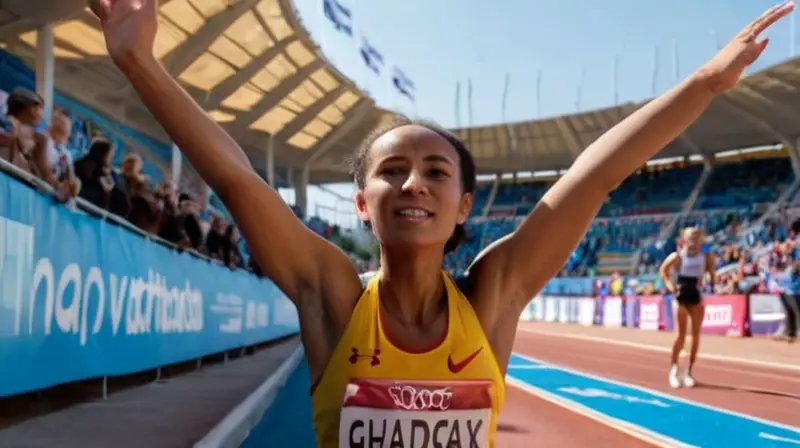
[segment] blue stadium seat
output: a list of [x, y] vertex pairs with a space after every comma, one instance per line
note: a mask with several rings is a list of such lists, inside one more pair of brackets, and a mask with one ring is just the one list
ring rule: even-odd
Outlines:
[[769, 203], [774, 201], [786, 187], [792, 183], [794, 177], [789, 159], [785, 157], [748, 160], [738, 163], [726, 163], [717, 165], [708, 180], [700, 197], [695, 205], [695, 209], [704, 210], [744, 207], [748, 207], [758, 203]]
[[600, 216], [606, 217], [648, 214], [671, 213], [678, 212], [697, 183], [703, 171], [702, 165], [696, 164], [685, 167], [660, 170], [651, 170], [628, 178], [611, 194], [609, 200], [601, 209]]

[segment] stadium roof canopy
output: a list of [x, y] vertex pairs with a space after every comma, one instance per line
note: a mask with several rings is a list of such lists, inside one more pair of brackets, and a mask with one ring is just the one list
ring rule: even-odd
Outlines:
[[[299, 20], [290, 0], [161, 0], [159, 10], [160, 31], [156, 41], [156, 55], [197, 101], [242, 144], [256, 167], [264, 169], [271, 134], [275, 165], [309, 173], [309, 182], [349, 180], [342, 161], [387, 114], [324, 59]], [[62, 19], [55, 25], [56, 89], [128, 125], [166, 142], [170, 141], [108, 58], [98, 21], [78, 0], [58, 0], [63, 9], [49, 8], [52, 0], [8, 0], [16, 9], [0, 11], [0, 42], [33, 66], [35, 61], [36, 25], [45, 22], [39, 11], [47, 10], [47, 20]], [[797, 58], [748, 77], [734, 91], [716, 99], [703, 117], [662, 152], [661, 157], [708, 154], [731, 149], [782, 142], [791, 145], [800, 134], [800, 62]], [[639, 103], [548, 119], [457, 130], [468, 142], [482, 173], [565, 169], [587, 145], [645, 103]], [[41, 8], [30, 7], [43, 1]]]
[[[372, 128], [385, 113], [375, 108], [373, 102], [323, 59], [300, 24], [289, 0], [161, 0], [159, 7], [160, 26], [155, 45], [155, 53], [170, 73], [175, 76], [196, 100], [244, 146], [256, 166], [264, 169], [269, 136], [273, 135], [274, 165], [301, 169], [309, 162], [314, 174], [310, 180], [322, 181], [341, 176], [341, 169], [328, 175], [326, 165], [319, 159], [324, 154], [348, 154], [359, 141], [360, 134], [353, 130]], [[73, 10], [54, 26], [56, 64], [55, 81], [58, 90], [136, 129], [167, 142], [167, 137], [108, 58], [98, 20], [87, 9]], [[14, 17], [6, 11], [6, 24], [0, 27], [0, 40], [6, 44], [8, 50], [35, 66], [36, 28], [31, 26], [21, 30], [10, 19]]]
[[[800, 135], [800, 59], [795, 58], [744, 78], [735, 89], [715, 99], [705, 113], [682, 135], [665, 148], [657, 157], [676, 157], [696, 155], [712, 155], [718, 152], [762, 145], [781, 143], [790, 148], [796, 145], [796, 140]], [[504, 172], [542, 170], [553, 170], [567, 168], [582, 150], [615, 125], [648, 102], [644, 101], [570, 115], [504, 125], [496, 125], [459, 130], [459, 134], [466, 139], [483, 172]]]

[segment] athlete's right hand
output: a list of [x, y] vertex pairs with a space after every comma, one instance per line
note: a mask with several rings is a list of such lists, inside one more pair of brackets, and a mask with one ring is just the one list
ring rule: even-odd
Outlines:
[[108, 52], [113, 61], [121, 68], [153, 56], [153, 49], [157, 28], [157, 6], [158, 0], [90, 0], [90, 7], [100, 20], [104, 31]]
[[774, 23], [790, 14], [795, 9], [794, 1], [787, 1], [769, 9], [743, 29], [722, 49], [700, 69], [699, 73], [708, 83], [713, 93], [721, 93], [734, 87], [746, 68], [756, 61], [767, 46], [768, 39], [760, 39], [761, 34]]
[[671, 282], [666, 282], [665, 285], [664, 285], [668, 293], [675, 294], [676, 290], [676, 288], [673, 282], [669, 281]]

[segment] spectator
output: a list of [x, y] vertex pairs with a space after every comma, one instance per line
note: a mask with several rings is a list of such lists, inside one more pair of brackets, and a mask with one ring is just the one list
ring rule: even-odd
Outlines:
[[205, 246], [207, 255], [213, 258], [221, 260], [223, 259], [223, 250], [222, 248], [226, 223], [223, 219], [217, 216], [211, 216], [211, 225], [208, 233], [206, 237]]
[[147, 187], [148, 179], [141, 171], [143, 166], [141, 158], [135, 154], [126, 155], [120, 170], [120, 188], [127, 196], [130, 206], [127, 218], [130, 222], [148, 233], [158, 233], [162, 217], [163, 204], [159, 202], [154, 194]]
[[239, 246], [240, 234], [234, 224], [229, 224], [226, 229], [224, 237], [221, 242], [222, 258], [223, 263], [231, 269], [240, 268], [244, 268], [244, 261]]
[[6, 103], [10, 129], [0, 137], [0, 157], [6, 160], [21, 169], [37, 176], [36, 167], [32, 162], [34, 149], [36, 145], [35, 135], [35, 128], [42, 122], [44, 101], [41, 96], [26, 89], [17, 88], [9, 96]]
[[800, 261], [794, 261], [783, 274], [782, 279], [782, 290], [780, 294], [780, 299], [784, 307], [785, 313], [784, 333], [778, 339], [786, 340], [793, 343], [797, 338], [800, 331]]
[[158, 236], [174, 244], [179, 245], [184, 241], [185, 235], [183, 224], [183, 217], [180, 215], [178, 207], [178, 195], [174, 183], [168, 180], [160, 184], [154, 193], [154, 195], [161, 209], [161, 224], [159, 228]]
[[63, 111], [55, 109], [52, 122], [46, 135], [37, 135], [34, 155], [36, 166], [41, 178], [53, 188], [57, 199], [64, 201], [77, 195], [79, 190], [79, 182], [75, 176], [72, 157], [67, 148], [67, 144], [71, 135], [72, 121], [68, 114]]
[[87, 154], [75, 162], [74, 166], [75, 174], [81, 183], [80, 197], [98, 207], [109, 211], [120, 216], [127, 217], [129, 209], [128, 199], [116, 180], [111, 166], [115, 150], [112, 143], [104, 139], [96, 139], [92, 143]]
[[199, 210], [192, 196], [188, 194], [184, 193], [179, 195], [179, 214], [182, 219], [183, 228], [190, 248], [196, 250], [200, 251], [203, 244], [203, 231], [200, 223]]

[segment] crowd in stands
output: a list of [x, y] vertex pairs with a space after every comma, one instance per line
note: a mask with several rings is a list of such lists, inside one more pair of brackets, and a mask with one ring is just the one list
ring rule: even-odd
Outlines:
[[148, 234], [155, 235], [181, 249], [205, 255], [233, 269], [250, 269], [258, 273], [257, 266], [246, 259], [246, 252], [237, 229], [227, 217], [207, 209], [207, 198], [197, 198], [186, 192], [180, 192], [171, 180], [156, 181], [143, 173], [143, 160], [137, 153], [129, 152], [121, 157], [121, 163], [115, 167], [114, 162], [120, 159], [115, 143], [105, 138], [94, 138], [85, 153], [78, 152], [70, 145], [73, 130], [71, 114], [67, 111], [55, 108], [49, 125], [43, 125], [44, 101], [37, 93], [19, 87], [6, 98], [6, 113], [0, 116], [0, 158], [43, 181], [53, 189], [56, 200], [78, 210], [73, 198], [78, 197], [98, 208], [124, 219]]
[[[796, 230], [792, 233], [789, 219], [758, 221], [767, 204], [775, 201], [794, 179], [788, 158], [775, 155], [734, 162], [721, 163], [713, 168], [690, 212], [677, 216], [700, 179], [704, 169], [703, 164], [678, 163], [645, 167], [629, 178], [613, 192], [581, 242], [569, 259], [559, 276], [568, 277], [594, 276], [603, 255], [613, 254], [631, 261], [630, 269], [617, 269], [626, 275], [654, 279], [648, 282], [636, 282], [637, 288], [659, 288], [656, 272], [664, 258], [675, 249], [679, 229], [689, 226], [703, 227], [709, 236], [708, 250], [714, 251], [719, 269], [725, 268], [716, 287], [719, 292], [733, 292], [757, 288], [768, 289], [767, 273], [786, 265], [798, 251], [794, 250]], [[483, 210], [489, 200], [491, 185], [481, 185], [476, 192], [482, 203], [467, 227], [469, 237], [456, 252], [446, 258], [447, 269], [454, 273], [463, 272], [475, 255], [493, 241], [513, 231], [553, 182], [510, 182], [498, 185], [495, 197], [486, 215]], [[674, 221], [672, 233], [665, 238], [661, 235], [662, 229]], [[745, 241], [740, 238], [740, 231], [751, 228], [755, 222], [758, 226], [750, 230]]]
[[[261, 277], [262, 273], [250, 255], [238, 230], [220, 203], [220, 210], [210, 206], [211, 198], [207, 195], [199, 197], [188, 191], [181, 191], [171, 179], [154, 179], [144, 172], [145, 164], [141, 156], [134, 152], [124, 153], [116, 141], [102, 137], [93, 137], [83, 151], [73, 145], [75, 132], [72, 115], [64, 109], [55, 109], [49, 125], [43, 124], [44, 101], [38, 94], [23, 88], [17, 88], [8, 96], [4, 104], [5, 114], [0, 108], [0, 158], [49, 185], [57, 201], [76, 211], [80, 210], [74, 198], [79, 198], [99, 209], [123, 219], [143, 231], [175, 245], [178, 249], [204, 255], [232, 269], [247, 269]], [[363, 272], [373, 268], [377, 257], [357, 245], [337, 227], [314, 216], [305, 222], [312, 230], [342, 247]]]

